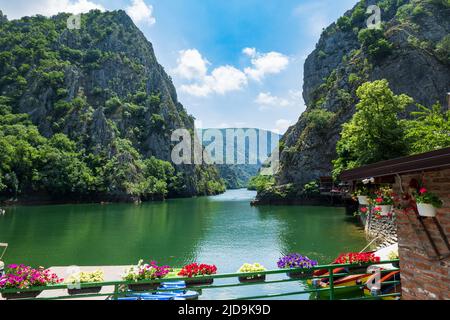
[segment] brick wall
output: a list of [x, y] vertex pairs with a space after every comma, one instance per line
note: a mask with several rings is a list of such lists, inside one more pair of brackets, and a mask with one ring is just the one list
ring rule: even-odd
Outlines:
[[[401, 263], [401, 271], [403, 295], [403, 300], [450, 300], [450, 258], [440, 261], [433, 261], [427, 255], [436, 255], [416, 216], [414, 215], [405, 215], [402, 210], [397, 210], [397, 232], [399, 243], [399, 251]], [[399, 185], [403, 185], [403, 190], [408, 193], [411, 179], [423, 179], [428, 190], [439, 195], [444, 202], [444, 207], [438, 210], [438, 214], [437, 218], [443, 228], [446, 234], [450, 239], [450, 169], [414, 174], [402, 175], [401, 178], [397, 178], [394, 186], [394, 190], [399, 193], [401, 189]], [[437, 246], [441, 253], [446, 253], [448, 250], [444, 242], [440, 238], [438, 230], [431, 219], [426, 219], [425, 222], [433, 237]]]

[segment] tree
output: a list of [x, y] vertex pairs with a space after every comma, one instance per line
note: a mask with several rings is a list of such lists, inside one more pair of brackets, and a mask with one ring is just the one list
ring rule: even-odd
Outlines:
[[337, 151], [338, 157], [333, 163], [334, 167], [333, 174], [336, 179], [342, 171], [365, 165], [406, 155], [408, 154], [408, 147], [405, 137], [405, 130], [403, 122], [398, 117], [399, 113], [405, 110], [407, 106], [413, 104], [413, 99], [406, 95], [396, 95], [391, 91], [387, 80], [379, 80], [372, 82], [368, 82], [362, 85], [357, 91], [357, 95], [360, 100], [356, 107], [357, 111], [349, 123], [344, 124], [342, 134], [337, 146]]
[[450, 146], [450, 111], [443, 112], [440, 104], [436, 103], [431, 109], [418, 105], [419, 111], [411, 113], [416, 119], [404, 121], [406, 129], [406, 139], [408, 142], [410, 154], [415, 154], [422, 153], [443, 148]]

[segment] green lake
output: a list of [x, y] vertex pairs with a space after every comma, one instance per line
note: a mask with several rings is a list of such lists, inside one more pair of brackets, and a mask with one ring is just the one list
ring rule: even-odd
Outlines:
[[[368, 244], [363, 229], [356, 222], [354, 218], [346, 215], [343, 208], [285, 206], [251, 207], [250, 202], [256, 193], [245, 190], [234, 190], [219, 196], [171, 200], [159, 203], [94, 205], [21, 206], [6, 208], [6, 215], [0, 215], [0, 242], [7, 242], [10, 246], [4, 259], [6, 263], [21, 263], [37, 266], [68, 266], [73, 265], [88, 266], [125, 265], [135, 264], [140, 259], [151, 260], [177, 267], [193, 262], [216, 264], [220, 273], [235, 272], [244, 263], [259, 262], [269, 269], [276, 269], [277, 260], [284, 254], [297, 252], [318, 260], [322, 264], [328, 264], [341, 253], [361, 250]], [[243, 294], [256, 294], [271, 290], [277, 292], [276, 287], [240, 289]], [[232, 293], [231, 289], [212, 293], [210, 297], [220, 298], [229, 297]]]

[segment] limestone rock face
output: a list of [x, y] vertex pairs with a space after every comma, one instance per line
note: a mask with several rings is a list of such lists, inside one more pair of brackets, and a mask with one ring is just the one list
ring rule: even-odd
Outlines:
[[[14, 113], [28, 113], [44, 137], [50, 137], [57, 133], [64, 133], [82, 147], [94, 152], [114, 155], [113, 141], [117, 139], [128, 139], [144, 158], [152, 156], [170, 162], [172, 146], [171, 137], [173, 131], [177, 129], [186, 129], [194, 133], [194, 118], [190, 116], [178, 100], [176, 91], [170, 77], [157, 61], [152, 45], [124, 11], [102, 12], [94, 10], [82, 16], [81, 30], [71, 30], [67, 28], [68, 14], [60, 14], [51, 18], [39, 16], [6, 22], [8, 31], [26, 34], [20, 45], [28, 46], [27, 38], [33, 39], [33, 32], [46, 32], [47, 43], [42, 45], [42, 53], [37, 53], [32, 65], [27, 65], [29, 72], [23, 72], [22, 86], [16, 81], [4, 81], [13, 71], [0, 71], [0, 95], [13, 96]], [[185, 177], [186, 190], [183, 196], [203, 194], [204, 186], [210, 181], [221, 183], [216, 168], [209, 166], [192, 166], [178, 166], [177, 171]], [[16, 49], [5, 44], [4, 51], [12, 51]], [[0, 12], [0, 24], [7, 19]], [[18, 64], [16, 70], [26, 66]]]
[[[356, 98], [356, 90], [363, 82], [384, 79], [389, 81], [392, 90], [397, 94], [404, 93], [412, 97], [418, 102], [428, 107], [437, 102], [446, 103], [446, 95], [450, 90], [450, 70], [449, 59], [437, 54], [436, 46], [450, 34], [450, 11], [445, 1], [398, 1], [369, 1], [363, 1], [344, 15], [352, 22], [347, 28], [338, 22], [325, 29], [314, 51], [310, 54], [305, 63], [303, 95], [308, 109], [295, 125], [291, 127], [282, 139], [283, 146], [280, 169], [276, 177], [278, 185], [293, 184], [300, 187], [312, 180], [331, 175], [332, 163], [336, 156], [335, 151], [343, 123], [349, 121], [355, 112]], [[392, 44], [392, 51], [379, 59], [371, 58], [358, 39], [358, 32], [366, 26], [366, 17], [358, 18], [358, 12], [365, 12], [369, 4], [379, 4], [382, 8], [383, 36]], [[319, 130], [308, 121], [308, 113], [317, 108], [321, 108], [333, 112], [334, 116], [328, 125]]]

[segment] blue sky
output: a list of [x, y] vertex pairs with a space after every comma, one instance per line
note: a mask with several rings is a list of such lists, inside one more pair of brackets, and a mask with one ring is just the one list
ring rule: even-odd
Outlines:
[[323, 28], [327, 26], [356, 4], [357, 0], [165, 0], [115, 0], [111, 1], [97, 0], [0, 0], [0, 9], [11, 18], [37, 14], [52, 15], [61, 11], [80, 13], [96, 7], [104, 10], [125, 9], [149, 40], [153, 43], [158, 60], [173, 78], [180, 100], [203, 128], [216, 127], [254, 127], [272, 130], [284, 133], [288, 126], [294, 124], [305, 108], [301, 95], [303, 79], [303, 66], [306, 56], [313, 50]]

